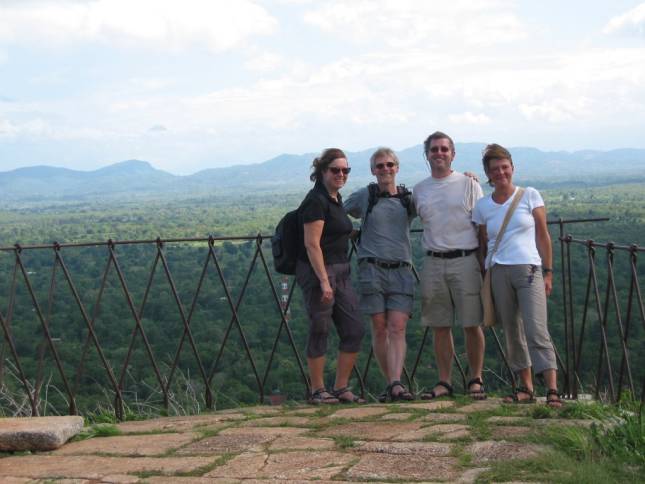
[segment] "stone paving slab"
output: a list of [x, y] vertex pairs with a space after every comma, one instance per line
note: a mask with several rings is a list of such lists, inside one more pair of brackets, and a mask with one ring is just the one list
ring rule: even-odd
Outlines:
[[589, 428], [593, 425], [596, 421], [589, 419], [590, 420], [584, 419], [534, 419], [531, 421], [533, 425], [542, 426], [571, 426]]
[[401, 409], [410, 409], [427, 410], [431, 411], [436, 410], [454, 407], [455, 405], [455, 401], [446, 399], [441, 400], [416, 403], [410, 403], [402, 404], [398, 407]]
[[359, 407], [340, 409], [333, 413], [329, 418], [331, 419], [338, 418], [359, 419], [366, 418], [378, 415], [382, 415], [388, 412], [388, 409], [383, 407], [374, 407], [362, 406], [364, 407]]
[[503, 441], [484, 441], [471, 443], [465, 448], [465, 452], [471, 454], [473, 462], [478, 463], [501, 460], [518, 459], [525, 459], [532, 458], [537, 456], [547, 449], [543, 446], [532, 444], [513, 442], [508, 442]]
[[462, 473], [457, 470], [458, 460], [453, 457], [435, 457], [430, 459], [422, 455], [406, 455], [403, 459], [395, 455], [369, 453], [362, 456], [359, 462], [350, 468], [347, 472], [347, 477], [351, 479], [374, 480], [385, 480], [390, 479], [399, 481], [428, 479], [430, 477], [434, 480], [442, 480], [455, 481]]
[[480, 401], [476, 401], [470, 404], [458, 408], [458, 412], [467, 414], [475, 412], [480, 412], [493, 410], [498, 408], [500, 404], [498, 399], [490, 399]]
[[502, 440], [508, 438], [515, 438], [524, 437], [532, 433], [536, 433], [536, 430], [530, 427], [526, 426], [520, 426], [501, 425], [493, 427], [491, 437], [494, 439], [498, 439]]
[[146, 478], [145, 482], [149, 484], [238, 484], [265, 484], [269, 483], [276, 484], [311, 484], [313, 481], [316, 484], [347, 484], [353, 481], [337, 480], [308, 480], [290, 479], [286, 480], [282, 479], [247, 479], [225, 478], [199, 477], [170, 477], [157, 476]]
[[249, 420], [241, 424], [242, 427], [282, 426], [304, 426], [310, 423], [311, 419], [307, 417], [291, 416], [273, 416], [275, 417], [260, 418]]
[[102, 437], [73, 442], [52, 453], [57, 455], [107, 454], [127, 456], [151, 456], [164, 454], [173, 449], [178, 448], [189, 443], [197, 438], [199, 434], [189, 433], [178, 433], [172, 434], [133, 435], [127, 436]]
[[344, 470], [347, 465], [354, 459], [352, 455], [333, 451], [310, 452], [296, 451], [275, 454], [257, 453], [246, 453], [238, 455], [222, 466], [217, 467], [208, 473], [206, 477], [258, 478], [277, 479], [301, 479], [305, 480], [330, 479]]
[[123, 433], [139, 433], [162, 432], [180, 432], [193, 429], [195, 427], [210, 427], [219, 425], [222, 426], [228, 422], [246, 419], [246, 415], [239, 413], [215, 414], [211, 414], [192, 416], [170, 417], [136, 421], [130, 421], [117, 424], [117, 428]]
[[101, 479], [105, 476], [119, 474], [125, 474], [139, 472], [158, 472], [162, 474], [173, 474], [179, 472], [189, 472], [212, 463], [214, 459], [202, 457], [174, 457], [156, 458], [144, 457], [136, 458], [89, 456], [30, 455], [1, 458], [0, 473], [0, 482], [2, 476], [25, 477], [42, 479], [46, 478]]
[[494, 416], [488, 418], [487, 421], [488, 423], [502, 425], [511, 425], [525, 423], [531, 423], [526, 417], [518, 416]]
[[236, 453], [250, 451], [258, 451], [262, 450], [264, 445], [281, 436], [298, 436], [310, 430], [303, 428], [279, 427], [241, 427], [225, 429], [215, 436], [202, 439], [179, 449], [176, 454], [187, 455], [219, 455], [229, 453]]
[[45, 451], [57, 449], [82, 430], [84, 423], [83, 418], [79, 416], [53, 416], [49, 417], [22, 417], [0, 418], [0, 451], [17, 451], [34, 450]]
[[377, 426], [372, 422], [356, 422], [337, 426], [321, 430], [318, 434], [323, 436], [338, 437], [340, 436], [351, 437], [361, 440], [391, 440], [397, 436], [405, 433], [417, 430], [422, 427], [420, 423], [412, 422], [399, 423], [397, 422], [380, 422]]
[[284, 413], [284, 415], [310, 415], [317, 414], [320, 410], [321, 406], [304, 406], [302, 407], [292, 408]]
[[405, 441], [422, 440], [428, 436], [436, 436], [443, 439], [450, 440], [458, 439], [470, 436], [469, 426], [461, 424], [438, 424], [432, 426], [420, 428], [420, 429], [400, 434], [392, 439], [396, 441]]
[[423, 422], [445, 423], [452, 422], [450, 423], [466, 422], [468, 417], [464, 414], [456, 413], [430, 413], [418, 419]]
[[442, 456], [441, 457], [449, 456], [453, 448], [453, 444], [430, 442], [381, 442], [371, 441], [369, 442], [362, 442], [351, 450], [362, 454], [366, 452], [375, 453], [379, 453], [395, 455], [422, 455], [428, 457]]
[[415, 414], [409, 413], [388, 413], [381, 416], [382, 421], [383, 420], [394, 420], [398, 421], [402, 420], [406, 420], [412, 417]]
[[269, 449], [272, 451], [290, 449], [294, 450], [299, 449], [326, 450], [334, 449], [336, 445], [333, 439], [316, 438], [299, 436], [283, 436], [276, 439], [271, 443]]

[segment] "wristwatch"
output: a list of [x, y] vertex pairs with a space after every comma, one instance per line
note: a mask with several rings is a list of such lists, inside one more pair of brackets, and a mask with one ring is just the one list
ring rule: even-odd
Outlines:
[[547, 268], [546, 267], [542, 268], [543, 275], [544, 274], [549, 273], [553, 273], [553, 272], [552, 268]]

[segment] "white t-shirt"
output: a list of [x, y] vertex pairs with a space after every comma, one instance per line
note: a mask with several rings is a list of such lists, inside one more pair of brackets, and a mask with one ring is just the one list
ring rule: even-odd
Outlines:
[[509, 207], [517, 190], [517, 186], [514, 194], [503, 204], [496, 203], [490, 195], [480, 199], [473, 210], [472, 219], [475, 224], [486, 226], [488, 241], [487, 249], [489, 254], [486, 259], [486, 269], [496, 263], [505, 265], [526, 264], [541, 265], [541, 259], [537, 249], [535, 230], [535, 221], [532, 213], [535, 208], [544, 207], [544, 202], [538, 191], [531, 187], [527, 187], [508, 224], [499, 246], [491, 261], [490, 253], [494, 248], [497, 236]]
[[476, 229], [472, 224], [471, 215], [475, 202], [483, 196], [483, 191], [477, 182], [459, 172], [453, 171], [449, 176], [441, 178], [429, 177], [415, 185], [413, 189], [413, 201], [423, 225], [422, 245], [424, 249], [443, 252], [460, 249], [470, 250], [478, 247], [478, 241]]

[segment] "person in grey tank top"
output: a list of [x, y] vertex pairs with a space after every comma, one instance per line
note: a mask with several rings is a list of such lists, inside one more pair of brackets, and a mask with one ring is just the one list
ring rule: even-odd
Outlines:
[[390, 148], [379, 148], [371, 157], [370, 161], [372, 173], [378, 182], [362, 188], [351, 194], [343, 206], [350, 216], [363, 220], [357, 254], [359, 268], [360, 304], [363, 313], [370, 316], [372, 324], [372, 340], [374, 355], [387, 382], [387, 389], [378, 399], [382, 401], [413, 400], [414, 396], [400, 381], [406, 353], [406, 325], [412, 311], [415, 280], [411, 265], [410, 223], [415, 214], [410, 192], [403, 187], [396, 184], [396, 176], [399, 170], [399, 159]]

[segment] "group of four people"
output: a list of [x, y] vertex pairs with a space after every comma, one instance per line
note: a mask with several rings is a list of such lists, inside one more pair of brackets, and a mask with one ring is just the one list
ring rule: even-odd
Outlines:
[[[388, 384], [381, 401], [412, 400], [416, 396], [400, 381], [406, 353], [406, 324], [412, 313], [415, 282], [412, 266], [410, 223], [418, 215], [423, 225], [422, 245], [425, 255], [421, 276], [421, 322], [432, 329], [439, 380], [421, 399], [432, 399], [453, 394], [451, 374], [454, 351], [452, 325], [463, 327], [470, 378], [466, 391], [474, 400], [487, 398], [482, 377], [485, 341], [482, 325], [481, 287], [484, 270], [490, 270], [497, 318], [503, 326], [509, 365], [522, 382], [506, 400], [521, 403], [535, 402], [531, 371], [543, 375], [547, 389], [547, 405], [561, 406], [557, 390], [555, 353], [547, 327], [546, 297], [552, 289], [552, 254], [543, 199], [534, 188], [521, 189], [512, 184], [514, 168], [511, 153], [496, 143], [486, 146], [481, 161], [494, 193], [485, 197], [476, 178], [452, 170], [456, 149], [450, 136], [437, 131], [424, 140], [424, 150], [432, 174], [409, 191], [395, 182], [400, 160], [390, 148], [379, 148], [370, 159], [371, 171], [377, 182], [352, 193], [344, 204], [340, 192], [351, 170], [346, 156], [341, 149], [328, 149], [313, 161], [310, 179], [316, 184], [303, 201], [298, 212], [304, 235], [296, 268], [296, 280], [301, 289], [310, 325], [306, 350], [313, 403], [365, 402], [347, 386], [365, 333], [361, 312], [371, 317], [373, 353]], [[347, 214], [362, 221], [357, 252], [361, 305], [351, 285], [348, 246], [353, 225]], [[327, 338], [333, 324], [340, 338], [334, 389], [325, 388], [324, 373]], [[499, 230], [516, 193], [519, 201], [504, 230]], [[500, 241], [496, 243], [498, 232], [503, 232]]]

